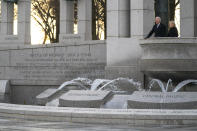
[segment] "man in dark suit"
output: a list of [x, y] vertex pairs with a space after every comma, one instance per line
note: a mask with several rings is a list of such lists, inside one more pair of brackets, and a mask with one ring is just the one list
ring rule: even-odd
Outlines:
[[155, 37], [166, 37], [166, 29], [165, 25], [161, 23], [161, 18], [160, 17], [156, 17], [155, 20], [155, 24], [150, 32], [147, 36], [147, 37], [144, 38], [146, 39], [152, 36], [153, 32], [155, 35]]

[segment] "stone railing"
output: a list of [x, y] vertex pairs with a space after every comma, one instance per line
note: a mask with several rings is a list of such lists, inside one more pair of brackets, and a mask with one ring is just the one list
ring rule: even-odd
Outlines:
[[140, 66], [141, 67], [141, 71], [144, 73], [148, 76], [161, 79], [166, 79], [164, 80], [171, 78], [177, 80], [196, 78], [197, 66], [197, 38], [158, 38], [156, 39], [140, 40], [140, 45], [142, 49], [142, 54]]

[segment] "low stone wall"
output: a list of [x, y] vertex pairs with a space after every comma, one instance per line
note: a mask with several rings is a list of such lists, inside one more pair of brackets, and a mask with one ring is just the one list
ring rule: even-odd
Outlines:
[[[43, 86], [44, 87], [57, 87], [64, 82], [72, 79], [78, 77], [84, 77], [92, 79], [101, 78], [105, 78], [105, 72], [104, 72], [106, 64], [106, 46], [105, 41], [86, 41], [82, 42], [76, 42], [64, 44], [37, 45], [35, 46], [1, 46], [0, 51], [0, 79], [5, 79], [11, 81], [12, 89], [12, 97], [17, 95], [21, 96], [24, 92], [24, 96], [27, 92], [27, 99], [18, 97], [13, 99], [13, 103], [21, 103], [32, 104], [34, 97], [44, 89], [37, 89]], [[34, 91], [33, 87], [34, 88], [38, 87]], [[18, 88], [14, 90], [13, 88]], [[18, 101], [17, 99], [22, 99]], [[34, 94], [33, 96], [30, 94]]]
[[172, 125], [196, 125], [197, 123], [197, 110], [173, 110], [151, 109], [105, 109], [75, 108], [57, 107], [35, 106], [14, 105], [12, 104], [4, 104], [0, 103], [0, 117], [15, 119], [19, 119], [39, 121], [66, 122], [72, 122], [81, 123], [94, 124], [92, 123], [101, 124], [121, 124], [138, 126], [157, 125], [155, 126]]

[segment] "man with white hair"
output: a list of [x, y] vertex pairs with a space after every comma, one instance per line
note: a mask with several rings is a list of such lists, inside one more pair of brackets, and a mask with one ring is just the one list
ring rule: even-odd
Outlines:
[[156, 17], [155, 20], [155, 24], [150, 32], [147, 36], [147, 37], [144, 38], [146, 39], [152, 36], [153, 32], [155, 35], [155, 37], [166, 37], [166, 29], [165, 25], [161, 23], [161, 18], [160, 17]]

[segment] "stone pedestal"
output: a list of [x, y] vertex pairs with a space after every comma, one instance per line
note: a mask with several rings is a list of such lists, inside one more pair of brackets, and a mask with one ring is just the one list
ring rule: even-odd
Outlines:
[[18, 3], [18, 35], [20, 39], [21, 39], [24, 44], [30, 44], [31, 42], [30, 31], [30, 27], [31, 23], [30, 25], [31, 13], [31, 0], [20, 0]]
[[196, 93], [194, 92], [165, 92], [167, 93], [159, 92], [134, 92], [130, 97], [128, 100], [128, 108], [137, 109], [195, 109], [197, 108], [196, 103], [197, 105], [197, 100]]
[[92, 1], [90, 0], [78, 0], [78, 34], [82, 36], [83, 38], [84, 36], [84, 40], [92, 40]]
[[36, 97], [36, 104], [40, 105], [44, 105], [43, 106], [48, 102], [52, 100], [57, 96], [59, 92], [58, 89], [57, 89], [50, 88], [46, 90], [37, 96]]
[[60, 106], [69, 107], [75, 107], [92, 108], [100, 108], [102, 104], [106, 103], [111, 97], [112, 96], [112, 92], [108, 91], [88, 91], [90, 90], [80, 91], [73, 90], [69, 91], [69, 92], [65, 94], [60, 97], [59, 102]]
[[180, 19], [181, 24], [180, 22], [181, 28], [181, 37], [196, 37], [197, 35], [197, 10], [196, 12], [197, 1], [195, 0], [180, 0], [180, 4], [181, 12], [180, 14], [181, 20]]
[[109, 40], [109, 38], [126, 37], [130, 37], [130, 0], [112, 0], [109, 2], [107, 2], [107, 37]]
[[131, 0], [131, 4], [130, 2], [131, 8], [131, 14], [130, 12], [131, 18], [131, 37], [137, 37], [142, 38], [147, 35], [152, 28], [152, 27], [154, 23], [154, 0]]

